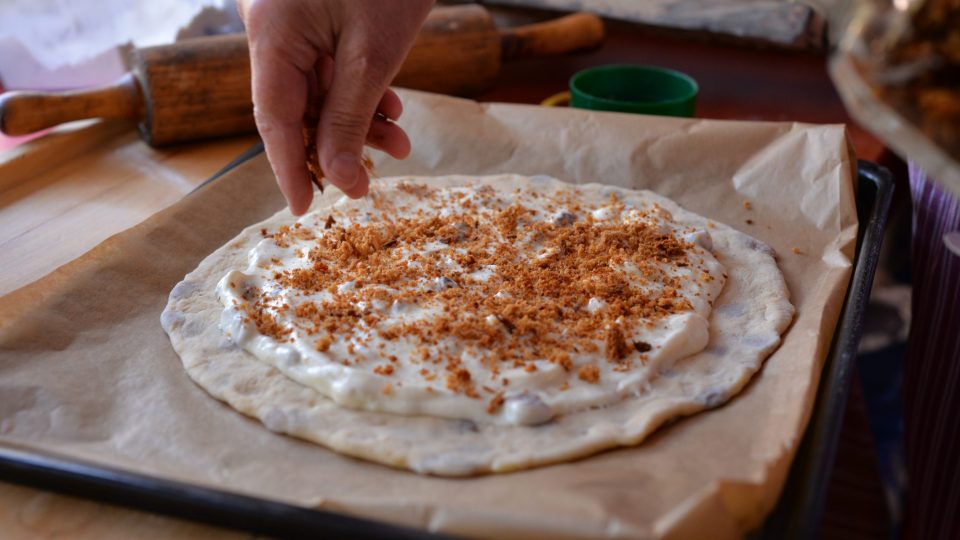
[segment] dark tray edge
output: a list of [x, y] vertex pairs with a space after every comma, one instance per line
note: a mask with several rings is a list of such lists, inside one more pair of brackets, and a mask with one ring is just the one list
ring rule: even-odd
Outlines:
[[859, 160], [858, 165], [857, 207], [860, 226], [858, 233], [856, 259], [847, 294], [829, 354], [823, 366], [814, 409], [777, 505], [768, 517], [762, 528], [750, 537], [754, 539], [815, 539], [818, 533], [853, 375], [863, 326], [864, 313], [870, 296], [894, 189], [894, 182], [891, 172], [875, 163]]
[[[150, 476], [92, 463], [19, 450], [0, 445], [0, 480], [31, 487], [243, 531], [285, 538], [315, 537], [320, 532], [339, 538], [440, 538], [436, 534], [322, 510], [316, 510]], [[813, 538], [818, 526], [839, 432], [862, 328], [863, 312], [868, 299], [893, 191], [893, 183], [890, 173], [876, 164], [859, 161], [857, 207], [861, 225], [853, 274], [830, 354], [825, 363], [813, 415], [796, 457], [779, 503], [753, 538]], [[198, 190], [264, 150], [262, 143], [257, 143], [200, 185]], [[861, 201], [864, 196], [873, 200]]]
[[422, 531], [327, 511], [311, 509], [181, 482], [168, 480], [83, 461], [0, 447], [0, 480], [126, 507], [253, 533], [285, 538], [316, 538], [321, 531], [335, 538], [354, 539], [377, 538], [419, 539], [440, 537]]

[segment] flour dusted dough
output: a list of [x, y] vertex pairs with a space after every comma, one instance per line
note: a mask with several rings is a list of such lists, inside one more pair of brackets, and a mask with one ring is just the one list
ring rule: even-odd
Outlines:
[[[173, 290], [161, 320], [190, 377], [213, 396], [262, 421], [268, 429], [310, 440], [342, 453], [422, 473], [453, 476], [490, 472], [504, 472], [578, 458], [610, 447], [636, 445], [665, 421], [720, 405], [738, 392], [780, 343], [780, 335], [792, 321], [793, 309], [771, 249], [749, 236], [686, 211], [654, 193], [593, 184], [580, 186], [586, 202], [599, 202], [614, 193], [626, 204], [655, 202], [672, 213], [676, 222], [710, 228], [714, 255], [729, 275], [710, 316], [710, 339], [705, 350], [675, 363], [654, 378], [646, 392], [606, 407], [564, 415], [540, 426], [515, 426], [422, 416], [407, 416], [342, 408], [314, 390], [295, 382], [234, 344], [219, 328], [222, 307], [214, 292], [218, 282], [228, 270], [245, 267], [249, 250], [261, 240], [260, 231], [291, 223], [286, 211], [248, 229], [208, 257]], [[567, 185], [551, 178], [504, 175], [487, 177], [452, 176], [432, 178], [380, 179], [382, 194], [388, 198], [394, 181], [422, 182], [436, 187], [485, 184], [509, 194], [518, 185], [529, 183], [536, 189], [553, 189]]]

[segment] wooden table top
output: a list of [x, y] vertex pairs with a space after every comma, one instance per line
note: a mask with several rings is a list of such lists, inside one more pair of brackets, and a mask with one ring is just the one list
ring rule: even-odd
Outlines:
[[[142, 221], [153, 213], [174, 203], [256, 141], [253, 135], [158, 150], [143, 145], [128, 125], [109, 123], [87, 123], [0, 154], [0, 270], [0, 295], [22, 286], [83, 253], [107, 237]], [[826, 58], [819, 54], [750, 49], [714, 44], [701, 39], [672, 37], [630, 25], [614, 23], [608, 26], [608, 42], [602, 49], [582, 55], [541, 60], [523, 60], [504, 65], [500, 84], [480, 99], [534, 104], [566, 87], [567, 78], [580, 69], [604, 63], [647, 63], [678, 69], [694, 77], [701, 86], [697, 115], [704, 118], [847, 123], [855, 150], [861, 158], [877, 160], [885, 150], [880, 142], [851, 123], [826, 73]], [[85, 539], [124, 538], [243, 538], [249, 535], [0, 482], [0, 530], [5, 538], [62, 538]]]

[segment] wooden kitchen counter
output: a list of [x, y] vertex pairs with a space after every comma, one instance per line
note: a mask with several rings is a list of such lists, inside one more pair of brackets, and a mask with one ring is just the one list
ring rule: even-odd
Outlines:
[[[89, 123], [39, 139], [0, 155], [0, 295], [24, 285], [76, 257], [109, 236], [127, 228], [175, 202], [257, 141], [253, 135], [157, 150], [145, 146], [127, 124]], [[590, 54], [546, 60], [520, 61], [505, 65], [499, 86], [482, 96], [481, 100], [535, 103], [565, 88], [568, 77], [581, 68], [610, 63], [649, 63], [681, 70], [693, 76], [701, 85], [697, 116], [708, 118], [846, 123], [850, 121], [827, 75], [825, 57], [819, 54], [750, 49], [661, 35], [626, 24], [610, 24], [607, 46]], [[0, 482], [0, 530], [4, 539], [35, 538], [103, 539], [108, 538], [249, 538], [247, 535]], [[883, 145], [861, 129], [851, 125], [851, 138], [859, 157], [876, 160], [883, 152]]]

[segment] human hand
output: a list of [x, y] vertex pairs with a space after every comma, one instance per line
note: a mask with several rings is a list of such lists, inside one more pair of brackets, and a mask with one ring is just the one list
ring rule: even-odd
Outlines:
[[431, 0], [237, 0], [239, 11], [245, 23], [250, 49], [255, 120], [276, 178], [293, 214], [300, 215], [307, 211], [313, 196], [313, 187], [309, 178], [301, 129], [308, 99], [320, 101], [317, 137], [319, 161], [327, 179], [350, 197], [359, 198], [367, 193], [370, 180], [359, 159], [365, 142], [401, 160], [410, 153], [410, 143], [404, 131], [394, 123], [403, 110], [399, 97], [387, 87], [398, 71], [432, 4]]

